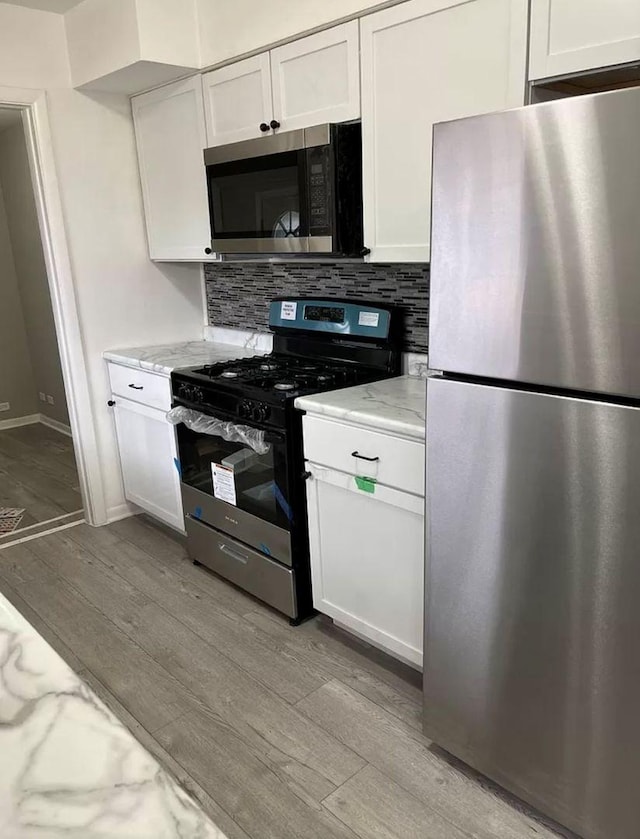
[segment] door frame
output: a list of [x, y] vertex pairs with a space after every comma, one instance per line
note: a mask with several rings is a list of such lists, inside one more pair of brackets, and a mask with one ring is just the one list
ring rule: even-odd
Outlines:
[[0, 86], [0, 107], [15, 109], [21, 113], [52, 305], [80, 485], [86, 521], [95, 526], [107, 523], [108, 518], [102, 471], [98, 449], [95, 420], [75, 292], [74, 282], [56, 166], [45, 91]]

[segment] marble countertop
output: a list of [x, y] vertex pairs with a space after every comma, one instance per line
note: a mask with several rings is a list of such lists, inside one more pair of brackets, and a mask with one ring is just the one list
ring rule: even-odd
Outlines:
[[313, 395], [298, 397], [294, 405], [310, 414], [324, 416], [345, 421], [357, 425], [381, 431], [386, 431], [405, 437], [421, 440], [425, 439], [426, 379], [412, 376], [401, 376], [369, 384]]
[[108, 360], [119, 364], [148, 371], [167, 376], [175, 369], [192, 367], [251, 356], [261, 353], [259, 349], [209, 341], [195, 341], [146, 347], [129, 348], [105, 351], [102, 356]]
[[2, 595], [0, 595], [0, 836], [15, 839], [78, 837], [85, 839], [185, 839], [224, 839], [224, 835], [161, 767]]

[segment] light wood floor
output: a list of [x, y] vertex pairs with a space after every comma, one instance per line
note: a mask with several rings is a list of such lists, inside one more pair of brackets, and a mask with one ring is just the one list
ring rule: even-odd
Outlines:
[[96, 530], [82, 525], [0, 551], [0, 589], [196, 799], [231, 839], [511, 839], [549, 839], [557, 834], [505, 795], [446, 758], [422, 736], [419, 675], [341, 633], [322, 618], [292, 629], [286, 620], [188, 560], [181, 544], [139, 517]]
[[[26, 509], [20, 527], [9, 536], [14, 538], [23, 529], [82, 510], [82, 502], [72, 440], [64, 434], [38, 423], [0, 431], [0, 507]], [[5, 536], [0, 542], [7, 541]]]

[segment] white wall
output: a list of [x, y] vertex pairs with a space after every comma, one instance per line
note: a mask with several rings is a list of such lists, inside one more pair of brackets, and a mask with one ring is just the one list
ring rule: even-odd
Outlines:
[[129, 99], [113, 94], [85, 95], [69, 89], [49, 92], [49, 110], [76, 291], [97, 426], [98, 441], [108, 507], [114, 509], [124, 502], [112, 414], [106, 403], [110, 396], [105, 363], [101, 356], [105, 349], [202, 338], [203, 315], [199, 265], [156, 265], [148, 261], [135, 145]]
[[23, 311], [34, 382], [33, 391], [52, 396], [55, 404], [39, 403], [36, 411], [66, 425], [70, 424], [69, 419], [46, 269], [30, 172], [23, 126], [20, 122], [0, 133], [0, 183], [2, 187], [19, 293]]
[[0, 402], [8, 402], [12, 405], [10, 411], [0, 413], [0, 421], [31, 415], [40, 412], [37, 403], [35, 385], [26, 335], [26, 331], [14, 262], [2, 190], [0, 186]]
[[[80, 93], [70, 90], [63, 17], [0, 4], [0, 86], [46, 88], [54, 149], [88, 373], [90, 393], [96, 420], [96, 434], [107, 506], [116, 514], [124, 501], [112, 413], [106, 404], [110, 395], [102, 353], [105, 349], [201, 338], [203, 317], [199, 266], [153, 265], [147, 258], [140, 188], [130, 106], [125, 96]], [[14, 54], [13, 62], [5, 60], [8, 53]]]
[[197, 0], [198, 6], [202, 66], [206, 67], [242, 54], [256, 50], [282, 39], [289, 38], [305, 31], [363, 11], [380, 4], [380, 0], [268, 0]]
[[69, 64], [66, 49], [66, 41], [63, 16], [0, 3], [0, 85], [36, 89], [62, 87], [70, 85]]

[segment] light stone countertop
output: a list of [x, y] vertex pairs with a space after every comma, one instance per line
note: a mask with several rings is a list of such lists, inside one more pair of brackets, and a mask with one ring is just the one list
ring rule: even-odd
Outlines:
[[423, 441], [425, 436], [426, 379], [412, 376], [401, 376], [372, 383], [314, 395], [298, 397], [294, 405], [312, 415], [322, 416], [344, 421], [351, 424]]
[[81, 836], [85, 839], [184, 839], [226, 839], [222, 833], [83, 682], [6, 599], [0, 593], [0, 836], [15, 839], [43, 837]]
[[129, 348], [106, 351], [102, 354], [106, 360], [130, 367], [145, 370], [169, 377], [174, 369], [194, 367], [253, 356], [264, 352], [258, 349], [231, 344], [227, 344], [210, 341], [194, 341], [147, 347]]

